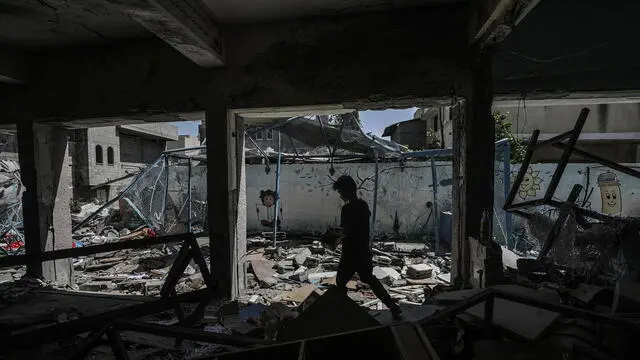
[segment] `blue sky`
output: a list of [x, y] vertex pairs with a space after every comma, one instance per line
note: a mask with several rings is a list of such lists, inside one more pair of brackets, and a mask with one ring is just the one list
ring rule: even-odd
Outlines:
[[182, 122], [176, 122], [170, 123], [178, 127], [178, 131], [179, 135], [198, 135], [198, 126], [200, 123], [200, 121], [186, 121]]
[[408, 108], [410, 109], [392, 110], [368, 111], [363, 111], [359, 112], [364, 132], [366, 133], [370, 132], [377, 136], [382, 136], [385, 127], [397, 122], [412, 119], [416, 108]]
[[[360, 116], [365, 134], [370, 132], [377, 136], [382, 136], [385, 127], [397, 122], [412, 119], [416, 108], [408, 108], [410, 109], [370, 111], [361, 111]], [[188, 121], [186, 122], [179, 122], [171, 123], [178, 127], [179, 135], [197, 135], [199, 121]]]

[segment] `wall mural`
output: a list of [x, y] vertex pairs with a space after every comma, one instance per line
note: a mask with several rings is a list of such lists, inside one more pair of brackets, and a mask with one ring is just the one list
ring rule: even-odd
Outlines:
[[[273, 227], [274, 223], [275, 213], [275, 204], [278, 199], [278, 194], [272, 190], [269, 189], [265, 190], [261, 190], [259, 196], [261, 203], [256, 205], [256, 211], [258, 218], [262, 226], [269, 227]], [[278, 227], [280, 226], [282, 218], [282, 204], [280, 201], [279, 208], [279, 214], [277, 222]], [[260, 208], [265, 207], [265, 212], [263, 216], [261, 216]]]
[[539, 190], [541, 190], [542, 179], [540, 176], [540, 170], [535, 170], [530, 166], [529, 166], [520, 186], [518, 190], [518, 196], [521, 200], [525, 200], [531, 198], [536, 198]]
[[601, 194], [601, 213], [609, 215], [616, 215], [622, 213], [622, 201], [620, 187], [620, 182], [615, 173], [608, 171], [607, 172], [600, 174], [597, 179], [597, 183]]

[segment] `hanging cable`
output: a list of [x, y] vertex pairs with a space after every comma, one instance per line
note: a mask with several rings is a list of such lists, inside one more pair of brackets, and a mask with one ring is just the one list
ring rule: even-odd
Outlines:
[[527, 114], [526, 95], [527, 94], [523, 94], [523, 104], [524, 118], [524, 122], [523, 126], [522, 131], [526, 131], [525, 130], [527, 123], [528, 120], [527, 115]]
[[557, 56], [550, 58], [540, 58], [536, 57], [516, 51], [506, 51], [506, 53], [534, 62], [547, 64], [566, 59], [579, 56], [586, 55], [590, 52], [599, 48], [604, 47], [612, 43], [631, 37], [636, 37], [639, 31], [637, 30], [633, 30], [619, 36], [597, 43], [579, 51], [562, 55]]
[[519, 132], [520, 132], [519, 123], [520, 107], [521, 99], [519, 99], [518, 102], [516, 116], [516, 137]]

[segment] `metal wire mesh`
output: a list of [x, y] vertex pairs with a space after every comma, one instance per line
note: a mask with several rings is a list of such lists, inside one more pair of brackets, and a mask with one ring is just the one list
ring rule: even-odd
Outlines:
[[[165, 153], [153, 164], [143, 172], [121, 196], [120, 204], [123, 215], [123, 219], [129, 228], [139, 225], [145, 225], [155, 230], [161, 235], [165, 235], [192, 232], [202, 232], [207, 230], [206, 153], [205, 149], [186, 149]], [[136, 220], [142, 223], [137, 225]]]
[[162, 156], [139, 176], [131, 186], [123, 193], [120, 201], [121, 213], [123, 220], [129, 227], [133, 227], [132, 221], [135, 221], [133, 215], [134, 213], [138, 215], [146, 225], [152, 228], [160, 229], [164, 223], [164, 206], [166, 194], [167, 174], [167, 161], [166, 157]]

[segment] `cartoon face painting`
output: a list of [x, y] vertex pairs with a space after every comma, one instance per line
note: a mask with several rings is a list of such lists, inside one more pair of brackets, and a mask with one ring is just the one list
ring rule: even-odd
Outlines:
[[518, 191], [518, 195], [520, 199], [525, 200], [531, 197], [536, 197], [537, 191], [541, 189], [542, 180], [539, 176], [539, 171], [534, 171], [532, 167], [529, 167], [521, 183]]
[[598, 186], [600, 190], [602, 206], [601, 210], [603, 214], [612, 215], [620, 214], [622, 211], [622, 201], [620, 187], [620, 183], [615, 173], [608, 171], [607, 172], [600, 174], [597, 179]]
[[274, 205], [276, 200], [276, 196], [277, 196], [275, 192], [271, 190], [265, 190], [260, 192], [260, 198], [262, 203], [265, 207], [269, 208]]
[[[258, 218], [263, 226], [273, 228], [274, 224], [275, 212], [275, 204], [277, 200], [279, 200], [277, 193], [269, 189], [261, 191], [259, 197], [261, 201], [261, 204], [256, 204], [256, 211]], [[278, 208], [279, 208], [277, 223], [279, 227], [281, 223], [283, 210], [281, 202]], [[260, 212], [261, 205], [266, 208], [266, 212], [263, 217]]]

